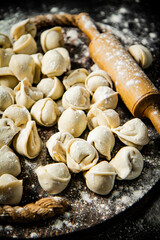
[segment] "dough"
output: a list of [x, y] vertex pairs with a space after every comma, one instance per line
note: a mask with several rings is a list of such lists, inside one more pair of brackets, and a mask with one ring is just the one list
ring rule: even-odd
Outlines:
[[10, 40], [8, 36], [2, 33], [0, 33], [0, 48], [5, 48], [3, 49], [7, 48], [11, 48], [12, 46], [11, 40]]
[[0, 48], [0, 68], [4, 67], [8, 67], [9, 66], [9, 62], [12, 55], [14, 55], [13, 49], [11, 48], [5, 48], [7, 49]]
[[44, 52], [46, 52], [52, 49], [59, 47], [63, 47], [64, 45], [64, 40], [62, 32], [62, 28], [58, 26], [51, 28], [42, 32], [40, 38], [41, 45]]
[[0, 86], [3, 86], [8, 87], [13, 89], [19, 82], [18, 79], [17, 79], [9, 68], [10, 67], [0, 67]]
[[45, 97], [49, 97], [53, 99], [54, 100], [58, 99], [58, 98], [62, 97], [62, 96], [64, 92], [64, 88], [62, 82], [56, 77], [52, 77], [54, 78], [43, 78], [39, 83], [37, 86], [37, 88], [43, 92]]
[[85, 81], [85, 85], [87, 90], [89, 91], [91, 95], [93, 95], [97, 88], [101, 86], [107, 86], [111, 88], [113, 88], [113, 86], [112, 81], [110, 77], [105, 71], [101, 70], [96, 70], [89, 74]]
[[23, 79], [27, 79], [32, 85], [35, 71], [35, 63], [32, 57], [33, 56], [31, 56], [27, 54], [14, 54], [16, 55], [12, 55], [12, 56], [9, 63], [9, 67], [10, 69], [19, 81], [22, 81]]
[[32, 159], [38, 156], [42, 148], [42, 142], [39, 136], [36, 125], [35, 121], [28, 121], [25, 127], [22, 129], [21, 130], [18, 135], [16, 135], [13, 141], [13, 146], [16, 151], [20, 154], [27, 157], [27, 158]]
[[91, 103], [92, 103], [91, 107], [97, 107], [101, 109], [102, 110], [111, 109], [115, 109], [118, 103], [118, 95], [117, 95], [118, 93], [113, 90], [109, 87], [105, 86], [101, 86], [97, 88], [93, 95]]
[[86, 129], [87, 125], [87, 118], [85, 114], [82, 110], [75, 110], [70, 107], [63, 112], [58, 121], [58, 127], [59, 131], [66, 131], [73, 135], [75, 137], [79, 137], [83, 132]]
[[5, 173], [10, 174], [14, 176], [18, 176], [19, 175], [21, 171], [21, 167], [19, 159], [17, 155], [13, 152], [11, 148], [6, 145], [5, 145], [0, 148], [0, 175], [5, 174]]
[[31, 115], [34, 120], [40, 125], [48, 127], [55, 125], [59, 116], [60, 116], [60, 112], [56, 103], [50, 98], [39, 99], [32, 107], [31, 110]]
[[102, 125], [103, 125], [110, 128], [115, 128], [119, 126], [120, 124], [120, 120], [119, 115], [116, 111], [112, 109], [108, 109], [103, 111], [100, 109], [96, 107], [92, 107], [87, 114], [88, 126], [89, 129], [92, 130], [96, 127]]
[[17, 104], [20, 105], [24, 106], [28, 109], [30, 109], [35, 102], [43, 98], [43, 94], [37, 87], [33, 87], [27, 79], [24, 79], [16, 86], [14, 90], [16, 95], [15, 97], [16, 101]]
[[50, 137], [46, 143], [46, 146], [52, 159], [58, 162], [62, 162], [66, 163], [66, 146], [69, 141], [69, 140], [73, 139], [73, 137], [69, 132], [65, 132], [65, 131], [63, 132], [58, 132], [54, 134]]
[[90, 95], [88, 91], [83, 87], [79, 86], [74, 86], [72, 87], [71, 87], [63, 94], [62, 101], [63, 108], [66, 109], [69, 107], [72, 107], [74, 109], [81, 110], [85, 110], [89, 108], [90, 106]]
[[53, 163], [45, 166], [39, 166], [36, 170], [36, 171], [38, 178], [39, 183], [44, 190], [50, 194], [57, 194], [63, 191], [67, 186], [71, 178], [71, 176], [67, 167], [64, 163]]
[[[63, 73], [67, 71], [67, 70], [70, 66], [70, 60], [68, 51], [64, 48], [58, 48], [59, 49], [58, 51], [56, 47], [55, 49], [47, 51], [44, 55], [42, 61], [42, 70], [41, 68], [42, 73], [46, 75], [50, 78], [50, 77], [53, 78], [53, 77], [62, 75]], [[63, 49], [63, 51], [59, 51], [61, 50]], [[62, 53], [63, 52], [63, 55]], [[64, 56], [65, 55], [67, 56]]]
[[3, 118], [1, 119], [0, 120], [0, 148], [4, 145], [10, 145], [13, 138], [20, 130], [20, 128], [16, 126], [12, 120], [7, 118]]
[[33, 83], [37, 84], [38, 83], [40, 82], [42, 73], [41, 72], [42, 61], [43, 55], [40, 53], [35, 53], [37, 54], [33, 54], [31, 55], [34, 61], [35, 65], [35, 70], [33, 79]]
[[144, 46], [139, 44], [135, 44], [135, 45], [130, 46], [128, 50], [129, 50], [129, 52], [136, 61], [143, 69], [147, 68], [151, 65], [152, 61], [152, 55], [150, 51], [145, 47]]
[[4, 175], [0, 176], [0, 204], [4, 204], [17, 205], [21, 201], [23, 190], [23, 180], [19, 180], [15, 177], [9, 174], [2, 174]]
[[123, 179], [130, 180], [137, 178], [141, 173], [143, 168], [143, 165], [144, 163], [142, 154], [134, 147], [128, 147], [128, 146], [120, 149], [116, 155], [110, 162], [110, 163], [114, 168], [118, 176], [116, 177], [120, 180], [125, 180]]
[[95, 128], [91, 131], [90, 131], [88, 135], [87, 140], [90, 144], [94, 146], [99, 153], [107, 158], [107, 160], [110, 160], [111, 156], [111, 151], [112, 151], [115, 144], [115, 139], [113, 134], [109, 128], [105, 126], [102, 125]]
[[14, 124], [18, 127], [23, 127], [25, 126], [27, 122], [31, 120], [31, 116], [29, 111], [28, 111], [26, 107], [16, 104], [12, 104], [14, 105], [9, 106], [4, 112], [2, 116], [2, 118], [8, 118], [12, 120], [13, 120]]
[[15, 41], [23, 35], [26, 34], [30, 33], [33, 36], [31, 37], [35, 37], [37, 32], [37, 28], [36, 27], [29, 19], [26, 19], [17, 23], [12, 26], [10, 34], [11, 34], [11, 36]]
[[17, 41], [15, 41], [13, 45], [13, 49], [14, 53], [19, 54], [33, 54], [37, 52], [37, 44], [35, 40], [34, 39], [31, 34], [25, 34], [21, 36], [20, 37]]
[[65, 88], [67, 91], [70, 87], [79, 85], [80, 86], [85, 86], [85, 80], [87, 77], [89, 73], [88, 72], [85, 68], [78, 68], [80, 69], [72, 70], [71, 70], [66, 73], [64, 78], [63, 79], [63, 83], [65, 87]]
[[0, 113], [3, 113], [7, 107], [8, 108], [10, 105], [14, 104], [14, 99], [15, 95], [13, 90], [11, 88], [3, 86], [0, 86]]
[[149, 141], [148, 132], [146, 125], [138, 118], [134, 118], [134, 119], [128, 121], [122, 126], [120, 126], [116, 128], [112, 128], [112, 132], [114, 132], [122, 142], [126, 145], [132, 146], [137, 148], [137, 149], [141, 150], [144, 145], [148, 144]]
[[92, 167], [89, 171], [85, 172], [84, 175], [86, 182], [87, 187], [92, 191], [98, 194], [102, 195], [106, 195], [112, 190], [114, 186], [115, 178], [116, 174], [114, 168], [106, 161], [101, 161], [101, 162]]
[[98, 161], [99, 157], [98, 158], [98, 153], [96, 150], [90, 143], [83, 139], [79, 138], [74, 138], [69, 141], [66, 147], [67, 159], [67, 165], [70, 170], [75, 173], [79, 173], [79, 172], [88, 170], [89, 169], [95, 165]]

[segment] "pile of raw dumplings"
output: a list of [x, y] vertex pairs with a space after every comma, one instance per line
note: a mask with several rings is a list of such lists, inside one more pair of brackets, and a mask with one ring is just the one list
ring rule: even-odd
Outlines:
[[[37, 30], [34, 24], [28, 19], [14, 25], [11, 29], [12, 43], [8, 36], [0, 33], [0, 111], [1, 115], [0, 122], [0, 204], [9, 204], [16, 205], [21, 201], [23, 190], [23, 181], [17, 178], [21, 171], [21, 167], [19, 157], [15, 154], [17, 153], [30, 159], [36, 158], [42, 150], [42, 141], [37, 130], [37, 125], [51, 127], [57, 124], [59, 132], [52, 135], [46, 142], [46, 146], [50, 155], [54, 162], [43, 166], [37, 166], [36, 172], [40, 186], [49, 194], [57, 194], [63, 191], [67, 186], [71, 178], [71, 174], [82, 172], [88, 188], [95, 193], [102, 195], [106, 195], [113, 189], [115, 178], [122, 180], [130, 180], [139, 176], [143, 168], [143, 158], [139, 150], [149, 141], [147, 128], [143, 122], [137, 118], [127, 121], [124, 125], [120, 126], [120, 121], [119, 114], [114, 110], [118, 103], [118, 94], [113, 89], [112, 81], [109, 75], [100, 69], [89, 73], [87, 69], [82, 68], [71, 70], [71, 64], [69, 52], [64, 47], [64, 40], [62, 28], [57, 26], [42, 32], [40, 36], [40, 40], [42, 51], [37, 52], [38, 47], [35, 38]], [[111, 160], [111, 153], [115, 144], [115, 134], [126, 145]], [[90, 130], [86, 139], [80, 137], [87, 127]], [[10, 146], [12, 143], [12, 150]]]

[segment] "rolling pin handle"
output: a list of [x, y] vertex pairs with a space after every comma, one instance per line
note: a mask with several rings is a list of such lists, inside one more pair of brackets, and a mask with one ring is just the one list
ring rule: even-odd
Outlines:
[[152, 123], [159, 134], [160, 136], [160, 107], [156, 105], [151, 105], [147, 107], [144, 112], [144, 115], [151, 120]]

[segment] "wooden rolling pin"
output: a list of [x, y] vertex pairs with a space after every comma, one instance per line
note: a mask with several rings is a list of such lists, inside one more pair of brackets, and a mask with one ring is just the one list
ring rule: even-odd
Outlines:
[[82, 13], [76, 16], [76, 25], [89, 37], [91, 41], [89, 47], [90, 54], [93, 60], [99, 67], [107, 72], [111, 77], [115, 85], [116, 90], [119, 94], [127, 107], [134, 116], [140, 118], [144, 117], [148, 117], [151, 121], [160, 135], [160, 94], [156, 88], [139, 66], [131, 56], [125, 49], [111, 32], [102, 33], [100, 34], [95, 25], [92, 19], [86, 13]]

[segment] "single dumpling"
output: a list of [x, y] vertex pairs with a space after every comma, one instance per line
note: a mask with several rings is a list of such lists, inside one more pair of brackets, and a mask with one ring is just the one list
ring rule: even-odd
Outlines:
[[0, 67], [0, 86], [3, 86], [8, 87], [12, 89], [19, 83], [19, 80], [17, 79], [9, 68], [10, 67]]
[[9, 62], [11, 57], [14, 53], [12, 48], [5, 48], [7, 49], [0, 48], [0, 67], [3, 68], [1, 67], [5, 67], [9, 66]]
[[94, 146], [99, 153], [107, 158], [107, 160], [110, 160], [111, 156], [111, 153], [115, 144], [115, 140], [114, 136], [112, 132], [108, 127], [102, 125], [95, 128], [91, 131], [90, 131], [88, 135], [87, 140], [90, 144]]
[[46, 52], [52, 49], [59, 47], [63, 47], [64, 45], [64, 40], [62, 30], [62, 28], [58, 26], [51, 28], [46, 30], [41, 33], [40, 40], [43, 51]]
[[141, 150], [144, 145], [148, 144], [149, 140], [148, 134], [148, 130], [145, 124], [139, 118], [135, 118], [128, 121], [122, 126], [120, 126], [116, 128], [112, 128], [112, 132], [114, 132], [122, 142], [126, 145], [132, 146], [137, 148], [137, 149]]
[[152, 61], [152, 55], [150, 51], [144, 46], [139, 44], [135, 44], [135, 45], [130, 46], [128, 50], [129, 50], [129, 52], [136, 61], [143, 69], [147, 68], [151, 65]]
[[69, 140], [73, 139], [73, 136], [68, 132], [64, 131], [62, 132], [58, 132], [54, 134], [50, 137], [46, 143], [46, 146], [49, 152], [49, 153], [53, 160], [60, 162], [62, 162], [66, 163], [66, 146], [69, 141]]
[[5, 48], [3, 49], [7, 48], [11, 48], [12, 46], [12, 44], [10, 38], [6, 35], [2, 33], [0, 33], [0, 48]]
[[37, 32], [37, 29], [34, 23], [31, 22], [30, 19], [26, 19], [24, 20], [19, 22], [13, 25], [11, 29], [11, 36], [15, 41], [23, 35], [26, 34], [30, 33], [33, 36], [31, 37], [35, 37]]
[[12, 120], [7, 118], [3, 118], [1, 119], [0, 120], [0, 148], [4, 145], [10, 145], [13, 138], [20, 130], [20, 128], [16, 126]]
[[101, 86], [97, 88], [92, 97], [92, 99], [91, 103], [92, 103], [91, 107], [96, 107], [101, 109], [102, 110], [111, 109], [115, 109], [118, 103], [118, 93], [114, 91], [114, 90], [109, 87], [105, 86]]
[[0, 204], [3, 204], [8, 205], [6, 204], [13, 205], [17, 205], [21, 201], [23, 192], [23, 180], [19, 180], [15, 177], [10, 174], [2, 174], [4, 175], [0, 176]]
[[55, 48], [57, 52], [58, 52], [62, 55], [65, 60], [67, 72], [68, 71], [71, 69], [71, 61], [69, 53], [67, 49], [63, 47], [59, 47]]
[[127, 180], [131, 180], [137, 178], [141, 173], [142, 172], [144, 163], [142, 154], [134, 147], [128, 147], [128, 146], [120, 149], [113, 159], [110, 161], [110, 165], [113, 166], [117, 174], [117, 179], [122, 180], [126, 179]]
[[8, 118], [12, 120], [13, 120], [14, 124], [18, 127], [23, 127], [25, 126], [27, 122], [31, 120], [31, 116], [29, 111], [28, 111], [26, 107], [16, 104], [12, 104], [14, 105], [9, 106], [4, 112], [2, 116], [2, 118]]
[[[42, 70], [41, 68], [42, 73], [46, 75], [50, 78], [50, 77], [53, 78], [53, 77], [62, 75], [65, 71], [66, 72], [69, 67], [70, 63], [70, 60], [68, 51], [64, 48], [63, 47], [64, 52], [65, 54], [62, 53], [55, 48], [55, 49], [47, 51], [44, 55], [42, 61]], [[64, 55], [65, 55], [66, 53], [66, 59]]]
[[33, 83], [36, 84], [40, 82], [42, 73], [41, 72], [42, 61], [43, 55], [40, 53], [35, 53], [37, 54], [33, 54], [31, 55], [34, 61], [35, 65], [35, 70], [33, 79]]
[[35, 40], [34, 39], [31, 34], [25, 34], [21, 36], [18, 40], [14, 42], [13, 47], [13, 49], [14, 53], [19, 54], [33, 54], [37, 52], [37, 44]]
[[24, 106], [28, 109], [30, 109], [35, 102], [43, 98], [43, 92], [40, 91], [37, 87], [33, 87], [27, 79], [23, 79], [15, 88], [14, 91], [16, 95], [15, 98], [17, 104], [20, 105]]
[[32, 159], [38, 156], [42, 148], [42, 142], [38, 133], [38, 132], [35, 121], [28, 121], [25, 127], [21, 129], [21, 131], [14, 137], [13, 142], [13, 146], [16, 151], [20, 154], [27, 157], [27, 158]]
[[85, 111], [79, 110], [75, 110], [69, 107], [63, 112], [58, 121], [58, 127], [59, 131], [66, 131], [68, 132], [75, 137], [79, 137], [83, 132], [86, 129], [87, 125], [87, 118], [84, 112]]
[[114, 186], [116, 173], [113, 167], [106, 161], [101, 161], [101, 162], [92, 167], [89, 171], [85, 172], [84, 175], [86, 182], [87, 187], [92, 191], [98, 194], [103, 195], [107, 195], [112, 190]]
[[80, 69], [72, 70], [71, 70], [66, 73], [64, 78], [63, 79], [63, 83], [65, 87], [65, 88], [67, 91], [70, 87], [79, 85], [80, 86], [85, 86], [85, 81], [89, 73], [88, 73], [87, 69], [83, 68], [78, 68]]
[[48, 127], [55, 125], [57, 122], [58, 117], [60, 116], [60, 112], [56, 103], [50, 98], [39, 99], [32, 107], [31, 110], [31, 115], [34, 120], [40, 125]]
[[86, 89], [90, 92], [91, 95], [93, 95], [97, 88], [101, 86], [107, 86], [111, 88], [113, 88], [113, 86], [112, 81], [110, 77], [107, 73], [108, 72], [106, 72], [102, 70], [96, 70], [89, 74], [85, 81], [85, 85]]
[[49, 97], [53, 99], [54, 100], [58, 99], [58, 98], [62, 97], [62, 96], [64, 92], [64, 88], [62, 82], [56, 77], [52, 77], [54, 78], [43, 78], [39, 83], [37, 86], [37, 88], [43, 92], [45, 97]]
[[74, 86], [70, 88], [63, 94], [62, 100], [62, 104], [65, 110], [66, 109], [69, 107], [73, 107], [71, 108], [79, 110], [84, 110], [89, 109], [90, 105], [90, 95], [86, 88], [79, 86]]
[[19, 81], [22, 81], [24, 78], [27, 79], [32, 85], [35, 71], [35, 63], [32, 57], [33, 56], [31, 56], [27, 54], [14, 54], [16, 55], [12, 55], [12, 56], [9, 63], [9, 67], [10, 69], [14, 74]]
[[14, 104], [14, 99], [15, 95], [13, 90], [11, 88], [3, 86], [0, 86], [0, 113], [3, 113], [7, 107], [8, 108], [10, 105]]
[[0, 148], [0, 175], [5, 174], [5, 173], [10, 174], [16, 177], [17, 176], [20, 174], [21, 170], [20, 160], [19, 159], [17, 155], [13, 152], [11, 148], [6, 145], [5, 145]]
[[37, 177], [38, 175], [38, 180], [40, 185], [47, 193], [52, 194], [57, 194], [63, 191], [67, 186], [68, 185], [71, 178], [71, 175], [67, 167], [64, 163], [53, 163], [44, 166], [40, 166], [36, 169]]
[[96, 107], [92, 107], [87, 114], [88, 126], [89, 130], [91, 130], [98, 126], [103, 125], [110, 128], [115, 128], [119, 126], [120, 124], [120, 119], [119, 115], [115, 110], [111, 109], [107, 109], [103, 111], [100, 109]]
[[98, 158], [98, 153], [96, 150], [90, 143], [83, 139], [79, 138], [72, 138], [68, 143], [66, 147], [67, 159], [67, 165], [70, 170], [75, 173], [79, 173], [79, 172], [88, 170], [89, 169], [95, 165], [98, 161], [99, 157]]

